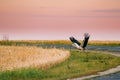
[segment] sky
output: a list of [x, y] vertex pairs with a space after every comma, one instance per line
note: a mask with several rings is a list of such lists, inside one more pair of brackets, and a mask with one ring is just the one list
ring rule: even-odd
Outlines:
[[90, 35], [90, 39], [93, 40], [120, 40], [120, 0], [0, 0], [0, 34], [1, 40], [3, 35], [8, 35], [10, 40], [65, 40], [69, 39], [70, 36], [74, 36], [76, 39], [80, 39], [81, 41], [84, 37], [83, 36], [84, 33], [89, 33]]

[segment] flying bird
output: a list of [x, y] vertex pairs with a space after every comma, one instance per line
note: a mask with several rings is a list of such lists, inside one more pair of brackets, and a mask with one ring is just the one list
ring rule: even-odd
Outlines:
[[84, 39], [82, 44], [77, 40], [73, 37], [68, 38], [70, 39], [70, 40], [73, 44], [72, 45], [78, 49], [81, 50], [85, 50], [88, 43], [88, 42], [90, 35], [87, 33], [84, 34]]

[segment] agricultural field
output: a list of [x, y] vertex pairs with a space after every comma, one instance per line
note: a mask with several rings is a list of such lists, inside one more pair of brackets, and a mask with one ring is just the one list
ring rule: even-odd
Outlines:
[[0, 71], [11, 70], [22, 68], [33, 68], [33, 67], [41, 69], [46, 69], [52, 66], [54, 66], [54, 65], [62, 62], [68, 58], [69, 58], [70, 54], [69, 51], [56, 49], [57, 48], [49, 49], [44, 49], [40, 47], [39, 48], [37, 47], [30, 47], [20, 46], [22, 47], [18, 46], [17, 47], [15, 46], [0, 46]]
[[[67, 40], [11, 40], [7, 41], [1, 40], [0, 43], [0, 45], [19, 45], [32, 44], [61, 44], [70, 45], [71, 43], [71, 41]], [[99, 45], [112, 46], [120, 46], [120, 41], [103, 41], [95, 40], [97, 41], [93, 40], [91, 41], [90, 42], [89, 40], [88, 45]], [[82, 44], [82, 40], [78, 40], [81, 42]]]
[[51, 49], [45, 48], [45, 49], [37, 47], [16, 46], [0, 46], [0, 80], [65, 80], [71, 78], [83, 76], [92, 74], [96, 74], [97, 72], [106, 70], [110, 68], [115, 67], [120, 64], [120, 58], [109, 54], [104, 54], [103, 52], [91, 51], [83, 51], [73, 50], [55, 49], [57, 48]]
[[110, 46], [120, 46], [120, 41], [107, 41], [109, 40], [105, 41], [93, 40], [94, 41], [90, 41], [89, 44], [90, 45], [97, 45]]

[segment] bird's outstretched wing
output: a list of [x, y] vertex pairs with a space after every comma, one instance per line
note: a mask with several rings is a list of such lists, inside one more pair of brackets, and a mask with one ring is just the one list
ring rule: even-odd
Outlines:
[[84, 34], [84, 39], [82, 44], [82, 48], [85, 49], [86, 45], [87, 46], [90, 35], [87, 33]]
[[71, 42], [78, 44], [80, 46], [82, 44], [73, 37], [68, 38], [72, 41]]

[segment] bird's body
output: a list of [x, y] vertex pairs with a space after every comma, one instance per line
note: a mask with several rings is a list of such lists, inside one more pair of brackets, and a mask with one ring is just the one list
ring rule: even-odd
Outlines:
[[84, 34], [84, 39], [82, 45], [80, 45], [82, 44], [73, 37], [71, 37], [69, 38], [73, 44], [73, 46], [80, 50], [85, 50], [86, 46], [87, 46], [90, 35], [87, 33]]

